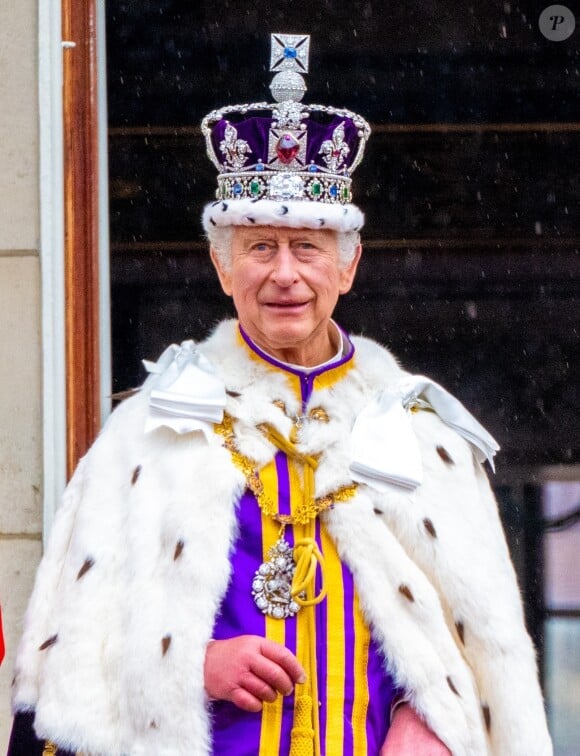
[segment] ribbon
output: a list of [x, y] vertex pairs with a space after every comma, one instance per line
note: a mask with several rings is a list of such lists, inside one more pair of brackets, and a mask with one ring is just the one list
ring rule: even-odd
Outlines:
[[420, 376], [409, 376], [396, 387], [384, 391], [364, 408], [356, 418], [351, 435], [351, 460], [350, 469], [354, 479], [382, 491], [389, 490], [393, 485], [411, 491], [416, 489], [423, 482], [423, 468], [420, 449], [410, 418], [411, 409], [419, 407], [434, 410], [443, 422], [453, 429], [470, 443], [479, 462], [487, 460], [494, 471], [493, 457], [500, 448], [496, 441], [458, 400], [437, 383], [428, 378]]
[[143, 359], [143, 364], [153, 379], [153, 388], [150, 393], [148, 417], [146, 423], [146, 433], [165, 425], [180, 434], [200, 430], [209, 438], [213, 433], [212, 424], [222, 422], [226, 399], [225, 387], [223, 381], [216, 373], [212, 365], [203, 354], [196, 349], [193, 341], [186, 341], [179, 346], [174, 344], [167, 348], [156, 364]]

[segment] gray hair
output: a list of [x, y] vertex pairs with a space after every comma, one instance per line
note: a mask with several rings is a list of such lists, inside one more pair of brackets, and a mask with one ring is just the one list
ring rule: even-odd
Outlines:
[[[235, 226], [213, 226], [208, 229], [207, 235], [210, 244], [215, 251], [218, 259], [223, 268], [227, 271], [231, 269], [232, 255], [232, 245]], [[339, 259], [339, 264], [341, 268], [347, 267], [353, 260], [357, 246], [360, 242], [360, 233], [357, 231], [335, 231], [337, 240]]]

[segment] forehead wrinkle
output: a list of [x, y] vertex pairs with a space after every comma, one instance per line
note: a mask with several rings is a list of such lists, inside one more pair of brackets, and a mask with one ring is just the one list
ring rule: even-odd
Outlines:
[[286, 227], [260, 226], [262, 227], [237, 227], [235, 232], [241, 240], [242, 246], [258, 241], [265, 241], [272, 242], [306, 240], [319, 245], [327, 244], [331, 241], [336, 241], [336, 233], [329, 229], [306, 229], [308, 228], [297, 229]]

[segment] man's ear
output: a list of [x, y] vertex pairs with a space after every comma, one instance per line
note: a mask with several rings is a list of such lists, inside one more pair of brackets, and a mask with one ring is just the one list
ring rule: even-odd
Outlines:
[[362, 245], [359, 243], [356, 247], [352, 261], [346, 266], [340, 270], [340, 285], [339, 292], [341, 295], [347, 293], [352, 287], [362, 252]]
[[232, 294], [232, 287], [231, 272], [225, 268], [214, 247], [210, 247], [210, 256], [217, 273], [222, 289], [226, 295], [231, 296]]

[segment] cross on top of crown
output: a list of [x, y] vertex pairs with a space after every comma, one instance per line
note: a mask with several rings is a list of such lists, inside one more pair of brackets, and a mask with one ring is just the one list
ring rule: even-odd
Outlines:
[[299, 73], [308, 73], [309, 59], [309, 55], [310, 35], [275, 34], [271, 34], [271, 48], [270, 71], [274, 72], [285, 71], [295, 71]]

